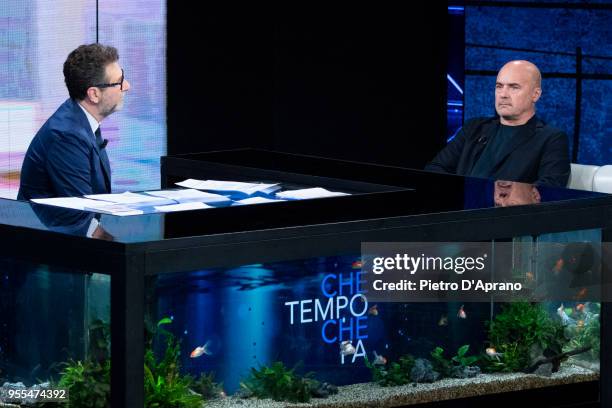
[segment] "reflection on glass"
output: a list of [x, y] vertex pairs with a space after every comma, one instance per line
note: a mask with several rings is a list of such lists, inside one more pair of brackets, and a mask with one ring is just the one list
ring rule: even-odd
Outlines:
[[115, 238], [103, 228], [95, 214], [66, 208], [30, 203], [31, 207], [38, 218], [49, 230], [66, 234], [84, 236], [111, 241]]
[[494, 202], [496, 207], [504, 207], [529, 204], [541, 203], [541, 195], [537, 188], [534, 184], [523, 183], [503, 180], [497, 180], [494, 184]]

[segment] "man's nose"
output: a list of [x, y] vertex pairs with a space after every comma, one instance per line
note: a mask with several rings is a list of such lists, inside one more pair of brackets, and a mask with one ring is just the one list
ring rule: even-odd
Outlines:
[[128, 91], [131, 87], [131, 85], [127, 79], [124, 79], [123, 88], [123, 92]]

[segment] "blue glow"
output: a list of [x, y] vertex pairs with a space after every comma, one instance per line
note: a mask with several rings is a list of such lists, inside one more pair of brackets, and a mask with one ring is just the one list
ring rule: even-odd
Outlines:
[[459, 131], [460, 129], [461, 131], [461, 127], [459, 128], [458, 128], [456, 132], [450, 137], [447, 139], [447, 143], [451, 142], [456, 136]]
[[458, 84], [450, 75], [451, 74], [447, 74], [447, 78], [451, 83], [458, 91], [462, 96], [464, 92], [462, 89]]

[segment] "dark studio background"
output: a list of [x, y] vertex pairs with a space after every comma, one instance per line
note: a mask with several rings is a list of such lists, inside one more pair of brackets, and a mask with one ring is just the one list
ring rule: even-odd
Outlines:
[[[418, 168], [424, 165], [458, 129], [466, 118], [493, 115], [494, 84], [497, 70], [511, 59], [531, 59], [543, 72], [543, 95], [538, 104], [538, 116], [568, 134], [573, 163], [602, 165], [612, 163], [612, 138], [608, 137], [612, 124], [612, 29], [612, 2], [608, 0], [551, 0], [493, 1], [467, 0], [418, 4], [354, 6], [316, 6], [309, 2], [286, 9], [237, 6], [232, 10], [168, 2], [168, 154], [206, 151], [241, 147], [256, 147]], [[196, 66], [196, 56], [204, 62]]]
[[394, 164], [409, 167], [421, 167], [444, 145], [446, 137], [446, 103], [447, 3], [441, 2], [357, 6], [353, 4], [316, 6], [311, 3], [292, 4], [290, 9], [235, 6], [234, 9], [192, 5], [182, 2], [168, 2], [168, 154], [173, 154], [243, 147], [256, 147], [361, 161]]

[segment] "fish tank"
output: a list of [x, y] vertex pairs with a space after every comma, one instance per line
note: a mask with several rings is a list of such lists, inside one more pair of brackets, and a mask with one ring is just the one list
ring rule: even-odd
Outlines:
[[[604, 194], [426, 173], [421, 171], [266, 152], [245, 151], [168, 157], [162, 160], [163, 188], [185, 179], [279, 182], [284, 190], [299, 187], [322, 187], [348, 195], [325, 198], [218, 207], [173, 213], [153, 213], [123, 217], [87, 211], [42, 209], [31, 203], [0, 199], [0, 259], [0, 402], [8, 406], [58, 406], [92, 407], [381, 406], [479, 406], [502, 400], [517, 403], [544, 397], [552, 407], [570, 403], [608, 403], [611, 380], [608, 265], [612, 199]], [[484, 275], [506, 286], [521, 284], [521, 292], [474, 294], [451, 289], [428, 293], [375, 289], [375, 281], [396, 276], [388, 271], [378, 275], [368, 244], [406, 245], [395, 252], [409, 248], [435, 248], [435, 256], [466, 258], [466, 248], [475, 244], [485, 251], [492, 263]], [[95, 216], [107, 233], [97, 238], [84, 237], [83, 228]], [[34, 398], [33, 390], [66, 391], [65, 399]], [[472, 277], [455, 268], [444, 275], [450, 285]], [[401, 279], [432, 277], [420, 272]], [[416, 258], [426, 259], [422, 249]]]

